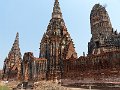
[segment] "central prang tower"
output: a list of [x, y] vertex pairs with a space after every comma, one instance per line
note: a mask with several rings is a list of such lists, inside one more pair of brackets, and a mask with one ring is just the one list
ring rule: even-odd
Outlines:
[[72, 57], [73, 58], [77, 58], [77, 53], [76, 53], [74, 45], [69, 33], [68, 32], [63, 19], [62, 16], [61, 10], [59, 4], [58, 0], [55, 0], [54, 6], [53, 8], [52, 19], [51, 19], [47, 28], [46, 34], [45, 32], [44, 34], [40, 44], [40, 53], [39, 57], [42, 58], [46, 58], [47, 60], [47, 71], [46, 78], [49, 80], [57, 80], [61, 78], [61, 75], [63, 71], [63, 60], [64, 60], [68, 59]]

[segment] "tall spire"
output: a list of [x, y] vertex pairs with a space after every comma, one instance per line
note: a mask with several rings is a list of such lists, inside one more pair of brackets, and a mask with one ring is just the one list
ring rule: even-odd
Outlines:
[[15, 52], [17, 51], [15, 50], [20, 51], [19, 44], [19, 33], [17, 32], [15, 40], [11, 49], [11, 51]]
[[8, 57], [9, 58], [5, 59], [4, 67], [5, 65], [4, 74], [3, 78], [12, 79], [16, 79], [20, 80], [21, 76], [21, 60], [22, 62], [21, 54], [19, 46], [19, 33], [17, 32], [15, 39], [15, 40], [11, 49], [8, 55]]
[[15, 40], [16, 43], [19, 44], [19, 33], [17, 32]]
[[52, 18], [62, 18], [62, 15], [60, 7], [59, 2], [60, 1], [56, 0], [55, 1], [53, 9]]

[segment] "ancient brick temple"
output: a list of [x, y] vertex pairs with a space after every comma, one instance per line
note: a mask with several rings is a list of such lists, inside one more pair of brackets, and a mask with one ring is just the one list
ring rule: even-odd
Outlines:
[[45, 34], [44, 34], [40, 44], [40, 57], [48, 59], [47, 60], [47, 77], [48, 81], [50, 79], [54, 79], [62, 77], [60, 75], [61, 71], [62, 73], [63, 67], [63, 60], [68, 59], [72, 57], [77, 58], [77, 53], [75, 51], [74, 45], [69, 33], [68, 32], [63, 19], [62, 14], [60, 9], [58, 0], [55, 0], [54, 6], [53, 8], [52, 19], [51, 19], [47, 28], [47, 30]]
[[[109, 16], [106, 10], [106, 8], [99, 4], [95, 4], [91, 12], [90, 16], [91, 32], [92, 36], [90, 41], [88, 44], [88, 55], [86, 56], [84, 55], [77, 58], [77, 53], [76, 53], [74, 45], [69, 33], [68, 32], [64, 22], [58, 0], [55, 0], [54, 6], [53, 8], [52, 17], [50, 21], [46, 31], [44, 34], [40, 44], [40, 51], [39, 58], [35, 57], [34, 56], [32, 52], [26, 52], [23, 57], [23, 59], [22, 60], [19, 45], [19, 37], [18, 33], [17, 33], [15, 41], [12, 48], [4, 62], [3, 73], [3, 79], [10, 80], [10, 79], [21, 80], [26, 82], [30, 81], [49, 80], [57, 81], [62, 80], [63, 84], [67, 80], [72, 80], [80, 82], [99, 82], [104, 81], [111, 82], [115, 81], [120, 82], [120, 34], [118, 34], [116, 30], [115, 32], [111, 24]], [[69, 82], [71, 81], [67, 81], [67, 83]]]
[[19, 35], [17, 32], [15, 40], [11, 49], [8, 55], [8, 58], [7, 56], [4, 62], [3, 73], [3, 79], [7, 80], [12, 79], [13, 79], [17, 80], [21, 78], [21, 63], [22, 61], [21, 54], [19, 46]]

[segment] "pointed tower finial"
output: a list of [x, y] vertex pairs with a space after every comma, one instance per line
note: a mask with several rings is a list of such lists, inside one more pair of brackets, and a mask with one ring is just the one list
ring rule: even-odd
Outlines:
[[18, 40], [19, 42], [19, 33], [17, 32], [15, 40]]
[[19, 33], [17, 32], [15, 39], [15, 40], [11, 49], [11, 51], [19, 50], [20, 49], [19, 46]]
[[59, 2], [60, 1], [56, 0], [55, 1], [53, 9], [52, 18], [62, 18], [62, 15], [60, 7]]

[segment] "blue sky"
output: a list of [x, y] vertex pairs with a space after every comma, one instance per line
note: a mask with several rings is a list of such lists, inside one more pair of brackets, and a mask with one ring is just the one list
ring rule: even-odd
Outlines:
[[[0, 67], [2, 70], [4, 60], [5, 58], [8, 54], [11, 48], [15, 38], [16, 33], [19, 32], [20, 40], [20, 46], [22, 55], [26, 52], [30, 51], [34, 53], [34, 56], [38, 57], [39, 55], [39, 53], [40, 41], [42, 37], [44, 32], [46, 31], [48, 23], [51, 18], [52, 9], [53, 9], [54, 0], [0, 0]], [[112, 24], [113, 28], [118, 30], [119, 33], [120, 31], [120, 9], [120, 0], [59, 0], [61, 9], [62, 11], [64, 20], [68, 30], [74, 42], [78, 56], [81, 56], [84, 51], [87, 55], [87, 45], [91, 37], [90, 26], [89, 20], [90, 12], [94, 4], [99, 3], [107, 6], [106, 8], [110, 17]]]

